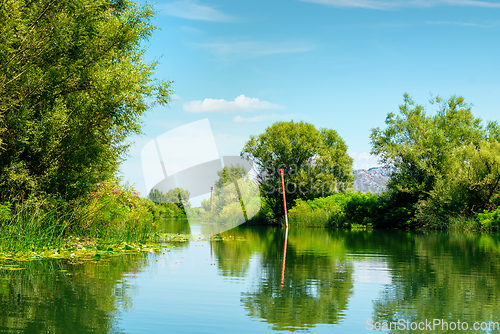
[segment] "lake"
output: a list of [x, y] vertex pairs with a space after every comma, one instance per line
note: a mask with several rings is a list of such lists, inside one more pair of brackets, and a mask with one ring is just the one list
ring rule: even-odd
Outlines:
[[[95, 261], [47, 260], [22, 263], [23, 270], [13, 271], [0, 269], [0, 333], [284, 333], [295, 331], [317, 333], [357, 333], [383, 327], [384, 321], [396, 333], [420, 332], [410, 327], [434, 325], [432, 333], [460, 332], [455, 326], [465, 332], [500, 332], [485, 328], [500, 320], [500, 279], [499, 254], [500, 240], [498, 235], [460, 232], [409, 232], [394, 230], [377, 230], [289, 229], [240, 227], [223, 233], [217, 240], [201, 240], [178, 244], [159, 253], [142, 253], [114, 256]], [[194, 232], [197, 227], [174, 226], [179, 232]]]

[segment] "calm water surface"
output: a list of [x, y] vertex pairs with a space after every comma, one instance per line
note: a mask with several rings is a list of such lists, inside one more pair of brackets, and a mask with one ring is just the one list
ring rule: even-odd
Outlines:
[[[58, 260], [25, 262], [21, 271], [0, 270], [0, 333], [272, 333], [276, 332], [347, 333], [368, 332], [367, 319], [374, 322], [421, 321], [439, 319], [449, 322], [461, 322], [500, 321], [500, 277], [499, 256], [500, 238], [493, 234], [453, 233], [449, 232], [357, 231], [314, 229], [290, 229], [286, 236], [283, 228], [239, 228], [224, 233], [225, 241], [192, 241], [157, 254], [147, 253], [114, 257], [96, 262], [75, 263]], [[436, 332], [461, 332], [434, 327]], [[182, 232], [192, 232], [197, 229], [184, 226]], [[391, 332], [420, 332], [395, 329]]]

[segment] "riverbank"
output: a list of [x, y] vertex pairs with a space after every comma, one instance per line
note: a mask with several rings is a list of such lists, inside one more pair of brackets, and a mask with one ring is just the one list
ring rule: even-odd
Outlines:
[[[395, 205], [387, 194], [379, 195], [350, 191], [312, 200], [297, 200], [293, 206], [288, 210], [289, 227], [343, 228], [367, 228], [427, 230], [452, 230], [475, 231], [498, 231], [500, 227], [500, 210], [488, 211], [482, 211], [474, 213], [456, 213], [440, 211], [430, 215], [416, 215], [414, 208]], [[285, 226], [284, 218], [275, 218], [263, 208], [256, 216], [249, 221], [246, 225], [259, 226]]]
[[[175, 203], [157, 204], [148, 199], [141, 198], [131, 187], [114, 182], [106, 182], [101, 184], [86, 198], [78, 202], [65, 201], [52, 196], [34, 199], [15, 205], [6, 203], [0, 207], [0, 260], [14, 259], [18, 261], [46, 258], [74, 258], [91, 259], [95, 257], [139, 251], [157, 251], [168, 242], [173, 243], [192, 239], [188, 221], [184, 221], [177, 234], [165, 234], [162, 228], [166, 219], [186, 218], [185, 214]], [[288, 213], [289, 227], [340, 228], [391, 228], [425, 230], [497, 231], [500, 220], [499, 211], [483, 212], [475, 215], [450, 217], [446, 220], [435, 219], [426, 223], [408, 219], [409, 213], [398, 207], [390, 207], [385, 197], [368, 193], [346, 192], [312, 200], [298, 200]], [[277, 226], [284, 225], [283, 219], [271, 219], [263, 206], [258, 214], [245, 224], [251, 226]]]
[[61, 240], [60, 244], [55, 244], [30, 250], [20, 250], [8, 252], [0, 252], [0, 269], [13, 270], [18, 270], [22, 262], [35, 260], [54, 259], [68, 259], [74, 261], [89, 261], [121, 255], [145, 252], [156, 253], [163, 251], [167, 248], [174, 248], [178, 247], [180, 243], [185, 243], [189, 241], [198, 241], [206, 239], [200, 235], [194, 235], [175, 233], [154, 233], [145, 240], [141, 242], [120, 242], [115, 240], [105, 239], [80, 238], [71, 236]]
[[[22, 201], [7, 202], [0, 205], [0, 257], [33, 258], [59, 256], [70, 256], [74, 251], [77, 256], [95, 255], [102, 249], [118, 249], [143, 245], [153, 245], [165, 239], [160, 227], [164, 219], [185, 218], [185, 214], [176, 204], [156, 204], [149, 199], [141, 198], [135, 190], [126, 184], [121, 184], [116, 181], [108, 181], [100, 184], [86, 196], [77, 200], [69, 201], [53, 195], [32, 197]], [[95, 252], [86, 252], [93, 248]]]

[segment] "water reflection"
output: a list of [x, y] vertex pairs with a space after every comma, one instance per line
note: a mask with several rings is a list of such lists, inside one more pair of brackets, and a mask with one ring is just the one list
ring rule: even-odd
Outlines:
[[162, 225], [162, 232], [167, 233], [171, 233], [190, 234], [192, 233], [190, 225], [188, 219], [181, 219], [178, 218], [174, 219], [167, 219], [163, 220]]
[[[336, 324], [340, 322], [348, 305], [349, 298], [353, 292], [353, 263], [345, 258], [346, 253], [342, 241], [328, 230], [302, 229], [292, 229], [288, 232], [281, 229], [243, 229], [227, 232], [234, 236], [241, 237], [245, 236], [250, 242], [221, 241], [214, 249], [223, 275], [241, 275], [245, 273], [235, 270], [239, 268], [248, 268], [248, 263], [252, 254], [260, 249], [259, 279], [255, 287], [250, 291], [242, 293], [241, 301], [249, 316], [259, 318], [271, 324], [273, 329], [280, 330], [308, 329], [318, 324]], [[227, 253], [237, 249], [247, 256], [236, 256]], [[253, 250], [249, 245], [254, 245]]]
[[[449, 322], [463, 322], [500, 321], [500, 268], [499, 264], [500, 238], [493, 234], [387, 231], [372, 231], [313, 229], [286, 229], [238, 227], [221, 235], [223, 239], [185, 243], [161, 256], [140, 254], [114, 257], [108, 261], [77, 263], [58, 260], [25, 262], [21, 271], [0, 270], [0, 332], [13, 333], [84, 333], [89, 332], [106, 333], [121, 332], [130, 333], [159, 332], [164, 328], [173, 333], [249, 333], [279, 330], [335, 331], [339, 329], [354, 333], [366, 330], [366, 321], [369, 316], [374, 322], [421, 321], [439, 319]], [[187, 231], [188, 226], [180, 221], [169, 225], [173, 232]], [[137, 290], [133, 290], [125, 282], [130, 282]], [[126, 311], [132, 304], [134, 298], [133, 311]], [[415, 332], [396, 329], [392, 332]], [[439, 328], [432, 332], [446, 332]], [[497, 334], [500, 330], [486, 331]]]
[[[492, 234], [444, 233], [433, 232], [414, 236], [414, 249], [407, 253], [404, 260], [390, 262], [395, 274], [392, 284], [386, 286], [374, 304], [374, 321], [385, 322], [397, 322], [400, 318], [417, 322], [428, 320], [440, 319], [441, 325], [436, 322], [436, 332], [448, 333], [455, 332], [452, 327], [441, 324], [445, 322], [450, 323], [467, 322], [468, 332], [485, 332], [472, 330], [474, 322], [500, 322], [500, 284], [499, 249], [500, 241], [497, 235]], [[410, 332], [401, 326], [392, 332]], [[500, 332], [497, 326], [497, 330], [489, 331], [495, 333]]]
[[[332, 230], [316, 229], [290, 229], [288, 239], [284, 229], [263, 229], [239, 228], [225, 233], [247, 241], [226, 240], [215, 243], [214, 248], [221, 275], [230, 276], [247, 276], [251, 258], [258, 259], [258, 279], [250, 290], [242, 293], [241, 302], [248, 316], [268, 322], [274, 330], [301, 330], [313, 328], [317, 324], [340, 324], [346, 315], [355, 282], [355, 263], [362, 261], [375, 264], [385, 263], [391, 284], [383, 285], [378, 298], [365, 302], [373, 305], [373, 322], [422, 321], [436, 319], [450, 322], [459, 320], [469, 322], [471, 327], [475, 321], [499, 321], [500, 297], [500, 268], [499, 264], [500, 238], [494, 234], [428, 232]], [[362, 323], [358, 329], [366, 329], [366, 324]], [[358, 279], [369, 281], [358, 273]], [[410, 332], [402, 329], [393, 332]], [[490, 331], [497, 334], [500, 330]]]
[[141, 254], [134, 254], [97, 262], [75, 263], [65, 260], [51, 260], [26, 262], [22, 263], [23, 270], [16, 271], [0, 270], [0, 333], [112, 333], [118, 331], [114, 318], [118, 311], [126, 309], [130, 306], [130, 300], [129, 288], [122, 279], [123, 274], [136, 272], [143, 262]]
[[288, 234], [288, 222], [286, 228], [285, 233], [285, 237], [283, 255], [282, 266], [281, 281], [280, 288], [282, 291], [284, 287], [284, 283], [286, 264], [286, 254], [288, 242], [287, 240]]

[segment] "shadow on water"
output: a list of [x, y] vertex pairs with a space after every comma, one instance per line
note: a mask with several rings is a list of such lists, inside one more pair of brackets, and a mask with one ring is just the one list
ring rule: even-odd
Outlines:
[[167, 233], [192, 234], [191, 233], [191, 228], [188, 219], [181, 219], [178, 218], [174, 219], [166, 219], [162, 221], [162, 224], [161, 228], [162, 232]]

